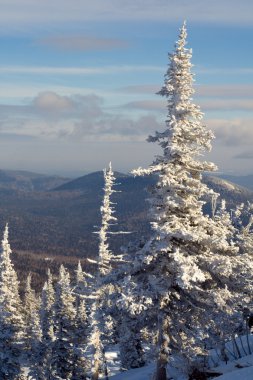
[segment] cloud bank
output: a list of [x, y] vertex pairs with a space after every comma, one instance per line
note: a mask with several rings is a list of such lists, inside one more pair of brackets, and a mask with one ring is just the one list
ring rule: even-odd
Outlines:
[[53, 24], [92, 21], [110, 21], [129, 20], [164, 21], [168, 22], [173, 21], [177, 21], [181, 22], [185, 18], [191, 21], [219, 23], [248, 24], [252, 23], [253, 4], [251, 0], [245, 0], [238, 5], [238, 0], [182, 0], [178, 1], [170, 0], [125, 0], [120, 2], [117, 0], [94, 0], [89, 2], [81, 0], [70, 1], [66, 0], [56, 0], [52, 1], [46, 0], [42, 2], [31, 0], [2, 0], [1, 7], [0, 21], [2, 26], [13, 27], [53, 23]]

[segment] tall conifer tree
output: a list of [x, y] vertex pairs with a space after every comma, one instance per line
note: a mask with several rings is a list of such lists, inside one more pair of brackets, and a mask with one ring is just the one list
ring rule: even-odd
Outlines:
[[109, 248], [108, 237], [110, 225], [116, 222], [117, 218], [113, 215], [115, 211], [111, 200], [111, 196], [115, 191], [113, 187], [115, 183], [115, 179], [111, 164], [110, 162], [108, 170], [104, 169], [104, 193], [103, 202], [101, 208], [101, 212], [102, 218], [101, 227], [98, 233], [99, 237], [99, 252], [97, 264], [98, 265], [94, 295], [95, 297], [95, 301], [92, 307], [92, 328], [91, 341], [93, 349], [93, 357], [92, 380], [97, 380], [99, 377], [99, 373], [102, 372], [106, 377], [107, 373], [107, 368], [103, 343], [102, 338], [105, 323], [103, 307], [105, 292], [106, 294], [105, 287], [103, 283], [104, 278], [110, 273], [114, 256], [113, 255]]
[[5, 228], [0, 255], [0, 337], [0, 378], [6, 380], [16, 380], [22, 378], [20, 361], [23, 345], [24, 336], [23, 334], [24, 324], [22, 314], [22, 310], [20, 298], [18, 290], [18, 281], [17, 276], [10, 258], [11, 251], [8, 239], [8, 223]]
[[74, 295], [73, 295], [70, 283], [70, 277], [68, 271], [61, 265], [59, 273], [59, 278], [56, 285], [55, 300], [53, 307], [54, 311], [53, 319], [54, 321], [54, 339], [53, 343], [51, 365], [52, 375], [52, 379], [62, 378], [65, 380], [69, 380], [72, 378], [73, 366], [73, 355], [74, 327], [76, 312], [74, 305]]
[[157, 182], [151, 193], [150, 201], [153, 235], [138, 255], [139, 261], [135, 266], [137, 276], [148, 296], [158, 300], [158, 326], [159, 330], [156, 380], [166, 380], [166, 367], [169, 361], [182, 361], [187, 368], [188, 360], [204, 353], [202, 342], [206, 334], [205, 325], [208, 319], [210, 325], [218, 323], [223, 313], [232, 313], [235, 299], [241, 293], [240, 282], [248, 267], [227, 238], [230, 233], [220, 220], [214, 220], [203, 214], [203, 197], [213, 196], [213, 192], [201, 181], [203, 172], [215, 170], [215, 165], [198, 159], [204, 152], [210, 150], [213, 135], [202, 123], [202, 114], [191, 98], [194, 92], [191, 60], [192, 52], [185, 47], [187, 34], [185, 23], [182, 28], [173, 53], [169, 55], [170, 63], [165, 78], [165, 83], [160, 92], [167, 100], [168, 113], [166, 123], [166, 129], [149, 138], [150, 142], [158, 143], [163, 151], [147, 169], [138, 169], [133, 172], [137, 175], [157, 174]]
[[48, 278], [43, 287], [42, 291], [40, 313], [40, 318], [42, 338], [41, 337], [43, 370], [44, 372], [45, 378], [50, 378], [52, 372], [51, 371], [52, 358], [53, 350], [53, 346], [55, 338], [54, 327], [54, 311], [53, 307], [55, 302], [55, 292], [53, 284], [53, 280], [52, 275], [48, 268]]

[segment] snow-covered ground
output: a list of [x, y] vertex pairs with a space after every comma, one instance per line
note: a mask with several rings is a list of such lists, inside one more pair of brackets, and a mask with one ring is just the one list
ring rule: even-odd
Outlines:
[[110, 379], [115, 380], [152, 380], [152, 379], [154, 372], [154, 368], [155, 368], [153, 364], [141, 368], [135, 369], [123, 372], [111, 377], [110, 378]]
[[[212, 369], [218, 373], [223, 373], [218, 377], [214, 378], [218, 380], [253, 380], [253, 352], [253, 335], [247, 336], [249, 337], [244, 336], [236, 339], [237, 349], [235, 347], [235, 342], [231, 341], [226, 344], [226, 352], [229, 358], [227, 363], [223, 362], [217, 350], [212, 350], [210, 353], [211, 361], [214, 365]], [[128, 371], [120, 372], [117, 348], [106, 353], [110, 376], [110, 380], [152, 380], [155, 369], [155, 364], [150, 364], [142, 368], [134, 369]], [[182, 380], [186, 378], [183, 376], [174, 377], [174, 380]], [[239, 359], [238, 356], [242, 356]]]
[[[228, 364], [226, 368], [221, 368], [225, 373], [221, 376], [214, 378], [217, 380], [253, 380], [253, 355], [250, 355], [244, 358]], [[114, 376], [110, 376], [110, 380], [152, 380], [155, 368], [153, 364], [141, 368], [135, 369], [120, 373]], [[244, 368], [238, 368], [236, 367], [241, 365], [246, 367]], [[222, 372], [220, 368], [216, 368], [217, 372]], [[176, 379], [180, 380], [180, 378]]]
[[[110, 379], [115, 380], [152, 380], [153, 373], [154, 371], [154, 366], [151, 365], [146, 367], [139, 369], [128, 371], [124, 373], [119, 374], [110, 378]], [[229, 372], [221, 376], [215, 378], [215, 379], [220, 380], [252, 380], [253, 378], [253, 366], [248, 367], [240, 369], [237, 369], [231, 372]]]

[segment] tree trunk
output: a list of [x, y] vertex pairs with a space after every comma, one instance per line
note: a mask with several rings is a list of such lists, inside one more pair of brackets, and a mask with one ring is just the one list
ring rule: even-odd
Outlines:
[[156, 372], [155, 379], [156, 380], [167, 380], [166, 367], [166, 363], [164, 366], [164, 363], [163, 363], [159, 360], [158, 359]]
[[107, 362], [105, 354], [105, 350], [103, 346], [102, 352], [103, 356], [103, 362], [104, 378], [105, 380], [109, 380], [108, 373], [108, 369]]
[[91, 380], [98, 380], [99, 378], [99, 364], [100, 363], [96, 362], [95, 361], [94, 366], [92, 373]]
[[159, 356], [157, 362], [157, 366], [156, 371], [155, 380], [167, 380], [167, 376], [166, 367], [168, 362], [169, 342], [169, 320], [168, 318], [163, 311], [159, 311], [158, 320], [158, 342]]

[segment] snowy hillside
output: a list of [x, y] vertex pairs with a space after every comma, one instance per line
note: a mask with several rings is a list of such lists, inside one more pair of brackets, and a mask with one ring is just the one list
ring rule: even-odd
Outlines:
[[[242, 363], [243, 367], [245, 364], [245, 368], [241, 368], [239, 369], [234, 367], [229, 371], [220, 376], [214, 378], [220, 380], [252, 380], [253, 376], [253, 355], [248, 355], [250, 356], [245, 357], [243, 361], [241, 360], [234, 364], [236, 365]], [[128, 371], [114, 376], [110, 377], [110, 380], [151, 380], [154, 372], [154, 365], [150, 365], [145, 367], [133, 370]]]
[[[242, 336], [236, 339], [235, 342], [228, 342], [226, 345], [228, 357], [230, 358], [227, 363], [220, 361], [220, 354], [218, 350], [211, 350], [209, 361], [216, 365], [210, 369], [210, 373], [213, 372], [216, 376], [210, 376], [209, 379], [230, 380], [252, 380], [253, 376], [253, 354], [249, 354], [249, 352], [253, 352], [253, 335], [247, 336]], [[152, 380], [155, 369], [155, 364], [152, 363], [144, 367], [123, 372], [119, 372], [119, 367], [116, 365], [118, 353], [113, 351], [107, 353], [106, 357], [109, 365], [109, 370], [110, 380]], [[174, 380], [187, 380], [183, 375], [178, 375], [172, 368], [168, 368], [169, 379]], [[236, 342], [239, 352], [240, 359], [237, 353], [234, 352], [235, 348], [234, 343]]]

